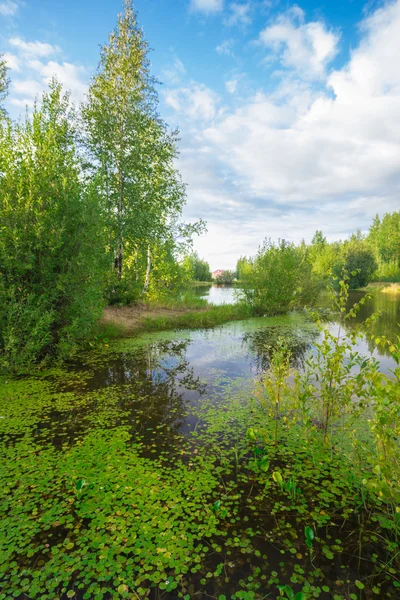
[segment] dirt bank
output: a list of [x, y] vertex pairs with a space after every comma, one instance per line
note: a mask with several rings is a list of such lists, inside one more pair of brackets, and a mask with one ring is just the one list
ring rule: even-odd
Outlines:
[[[123, 328], [126, 333], [142, 328], [146, 318], [161, 318], [170, 319], [189, 313], [193, 313], [195, 309], [178, 308], [153, 307], [143, 304], [134, 306], [110, 306], [104, 309], [103, 317], [100, 322], [102, 324], [113, 324]], [[194, 312], [206, 312], [208, 309], [199, 309]]]

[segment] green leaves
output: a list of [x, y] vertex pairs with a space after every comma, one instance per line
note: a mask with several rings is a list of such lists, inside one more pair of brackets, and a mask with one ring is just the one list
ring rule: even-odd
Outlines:
[[304, 531], [306, 539], [312, 542], [314, 540], [315, 536], [313, 529], [309, 526], [306, 526]]
[[313, 541], [315, 537], [314, 531], [313, 530], [310, 526], [306, 526], [304, 530], [305, 538], [306, 545], [311, 549], [313, 546]]
[[270, 463], [267, 456], [265, 455], [260, 459], [259, 464], [259, 468], [262, 470], [260, 471], [267, 472], [269, 469]]
[[355, 586], [356, 585], [358, 589], [363, 590], [365, 586], [360, 580], [356, 580], [355, 582]]
[[303, 592], [299, 592], [295, 593], [289, 585], [277, 585], [279, 592], [280, 590], [280, 595], [281, 597], [285, 596], [287, 600], [307, 600], [306, 596]]
[[251, 263], [247, 263], [241, 274], [241, 281], [243, 288], [241, 293], [246, 302], [251, 305], [258, 314], [274, 315], [284, 313], [291, 309], [303, 307], [307, 305], [313, 305], [321, 290], [320, 280], [313, 274], [312, 265], [306, 258], [307, 252], [305, 247], [295, 245], [282, 239], [276, 244], [270, 239], [266, 239]]
[[246, 434], [248, 439], [253, 442], [257, 440], [257, 433], [255, 429], [253, 428], [249, 428]]
[[81, 342], [89, 337], [102, 309], [102, 262], [104, 253], [103, 238], [97, 203], [85, 178], [77, 149], [75, 114], [69, 103], [69, 95], [63, 93], [61, 85], [54, 79], [31, 115], [23, 123], [10, 125], [8, 134], [1, 144], [2, 176], [0, 190], [0, 280], [7, 283], [0, 293], [0, 322], [5, 325], [0, 328], [0, 348], [2, 365], [12, 372], [23, 372], [50, 356], [71, 357]]

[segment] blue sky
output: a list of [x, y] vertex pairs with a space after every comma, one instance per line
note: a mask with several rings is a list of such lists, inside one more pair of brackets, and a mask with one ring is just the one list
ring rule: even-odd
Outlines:
[[[151, 48], [152, 72], [164, 83], [159, 89], [161, 114], [172, 127], [180, 127], [181, 139], [178, 166], [188, 186], [188, 200], [184, 215], [187, 220], [206, 219], [209, 232], [194, 243], [197, 249], [210, 263], [212, 268], [233, 268], [239, 255], [254, 253], [264, 237], [310, 240], [316, 228], [323, 230], [330, 240], [343, 238], [356, 228], [366, 229], [375, 214], [399, 209], [400, 154], [400, 1], [383, 2], [352, 0], [320, 2], [309, 0], [297, 4], [275, 0], [138, 0], [134, 3]], [[100, 45], [105, 42], [121, 8], [120, 0], [73, 0], [58, 2], [47, 0], [0, 0], [0, 47], [10, 67], [11, 87], [7, 109], [16, 118], [56, 73], [77, 102], [82, 100], [98, 61]]]

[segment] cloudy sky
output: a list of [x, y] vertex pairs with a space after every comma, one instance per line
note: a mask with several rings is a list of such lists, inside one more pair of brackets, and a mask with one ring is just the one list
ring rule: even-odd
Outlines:
[[[205, 219], [209, 230], [194, 245], [213, 268], [234, 268], [238, 256], [253, 254], [264, 237], [309, 241], [318, 227], [331, 240], [345, 238], [357, 227], [366, 231], [374, 215], [400, 209], [400, 0], [388, 2], [353, 0], [306, 0], [298, 4], [277, 0], [135, 0], [140, 20], [153, 51], [151, 57], [154, 74], [164, 83], [159, 89], [161, 114], [172, 128], [178, 126], [181, 132], [179, 167], [188, 187], [188, 199], [184, 217], [188, 220]], [[90, 75], [98, 63], [99, 45], [105, 42], [121, 6], [120, 0], [0, 0], [0, 49], [6, 56], [12, 81], [7, 110], [16, 117], [29, 105], [54, 73], [72, 91], [75, 101], [83, 100]]]

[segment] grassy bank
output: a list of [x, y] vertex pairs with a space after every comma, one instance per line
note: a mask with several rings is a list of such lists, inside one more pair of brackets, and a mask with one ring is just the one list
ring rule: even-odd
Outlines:
[[[134, 306], [110, 306], [105, 309], [103, 316], [98, 324], [96, 332], [97, 338], [105, 338], [114, 339], [131, 335], [138, 332], [193, 328], [210, 328], [230, 321], [246, 319], [255, 316], [251, 307], [242, 303], [218, 305], [209, 304], [207, 300], [190, 291], [160, 300], [150, 300], [146, 302], [142, 302]], [[200, 282], [205, 285], [210, 285], [206, 282]], [[194, 286], [198, 282], [193, 282]]]
[[400, 293], [400, 283], [394, 282], [387, 282], [381, 281], [383, 282], [371, 282], [366, 286], [361, 288], [357, 288], [358, 291], [366, 291], [370, 292], [375, 291], [379, 291], [385, 293], [396, 294]]
[[103, 317], [97, 326], [96, 337], [113, 339], [131, 335], [136, 332], [169, 330], [173, 329], [202, 328], [210, 328], [231, 321], [245, 319], [254, 316], [250, 307], [243, 304], [228, 304], [217, 306], [209, 305], [203, 300], [199, 299], [199, 307], [190, 307], [190, 304], [174, 302], [145, 305], [140, 305], [132, 307], [109, 307], [105, 309]]
[[161, 300], [154, 300], [143, 304], [148, 310], [157, 309], [170, 309], [177, 310], [200, 309], [204, 309], [210, 306], [207, 300], [190, 291], [185, 292], [171, 297], [164, 298]]
[[162, 315], [158, 317], [147, 317], [143, 319], [142, 325], [144, 330], [149, 331], [157, 331], [170, 329], [197, 328], [207, 328], [216, 326], [227, 322], [249, 318], [254, 316], [250, 307], [243, 304], [226, 304], [218, 306], [210, 306], [204, 310], [187, 312], [177, 315], [172, 316]]
[[215, 282], [216, 281], [191, 281], [189, 284], [190, 286], [197, 287], [203, 286], [206, 287], [212, 286]]

